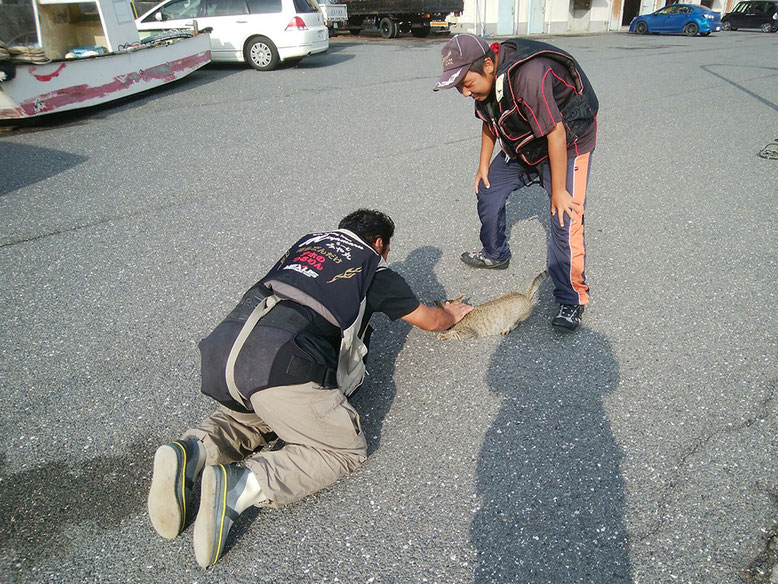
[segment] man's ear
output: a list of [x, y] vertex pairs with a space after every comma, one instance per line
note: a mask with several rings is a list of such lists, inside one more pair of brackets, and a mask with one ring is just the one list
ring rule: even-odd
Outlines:
[[384, 247], [383, 239], [379, 236], [378, 236], [373, 243], [372, 246], [375, 250], [377, 253], [381, 254]]
[[495, 71], [495, 64], [494, 62], [491, 58], [487, 57], [484, 60], [484, 73], [487, 74], [493, 74]]

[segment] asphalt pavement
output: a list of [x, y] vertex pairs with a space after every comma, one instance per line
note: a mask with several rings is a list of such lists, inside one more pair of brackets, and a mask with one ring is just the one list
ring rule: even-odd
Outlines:
[[376, 317], [367, 381], [354, 398], [372, 453], [361, 471], [287, 508], [246, 511], [232, 530], [224, 558], [207, 572], [194, 563], [191, 526], [173, 542], [157, 537], [145, 515], [153, 452], [210, 413], [214, 406], [200, 393], [198, 344], [299, 234], [332, 227], [355, 207], [380, 208], [398, 224], [389, 259], [425, 302], [464, 295], [475, 304], [527, 286], [545, 266], [549, 202], [538, 186], [513, 194], [507, 211], [513, 260], [509, 270], [485, 273], [462, 265], [459, 254], [478, 247], [478, 223], [472, 186], [478, 159], [480, 129], [469, 100], [452, 91], [433, 93], [443, 39], [336, 37], [328, 53], [304, 59], [297, 67], [262, 73], [241, 66], [211, 65], [170, 86], [108, 106], [0, 130], [0, 430], [0, 582], [460, 583], [709, 583], [776, 582], [778, 543], [778, 299], [778, 235], [773, 217], [778, 187], [778, 162], [757, 155], [778, 137], [778, 34], [741, 31], [696, 38], [610, 34], [550, 38], [579, 59], [600, 97], [599, 133], [587, 198], [587, 274], [593, 296], [580, 331], [563, 337], [548, 326], [555, 309], [548, 280], [531, 318], [506, 337], [445, 343], [402, 322]]

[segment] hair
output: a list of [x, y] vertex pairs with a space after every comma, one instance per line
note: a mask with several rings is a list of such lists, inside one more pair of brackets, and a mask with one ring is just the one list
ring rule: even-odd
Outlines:
[[374, 244], [379, 237], [383, 240], [384, 244], [388, 244], [394, 234], [395, 225], [391, 218], [387, 215], [379, 211], [364, 209], [359, 209], [345, 216], [340, 222], [338, 227], [342, 229], [347, 229], [357, 234], [370, 244]]
[[486, 53], [477, 59], [470, 65], [469, 70], [482, 75], [484, 72], [484, 64], [486, 59], [489, 58], [494, 62], [495, 60], [495, 55], [494, 50], [490, 49]]

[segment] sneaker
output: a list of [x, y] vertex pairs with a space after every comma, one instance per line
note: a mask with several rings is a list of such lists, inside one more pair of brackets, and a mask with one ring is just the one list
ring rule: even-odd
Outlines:
[[239, 500], [246, 489], [248, 479], [251, 474], [250, 470], [244, 467], [231, 464], [209, 466], [203, 471], [200, 506], [194, 529], [194, 548], [196, 560], [201, 567], [206, 568], [215, 564], [224, 553], [225, 543], [231, 527], [245, 507], [243, 503], [239, 504]]
[[182, 532], [186, 524], [193, 485], [205, 463], [205, 455], [196, 438], [189, 438], [160, 446], [155, 453], [154, 461], [153, 476], [148, 498], [148, 512], [153, 527], [163, 538], [172, 539]]
[[500, 261], [492, 260], [485, 257], [481, 251], [476, 252], [464, 252], [461, 256], [461, 260], [466, 264], [472, 267], [490, 269], [507, 269], [509, 266], [510, 258]]
[[581, 318], [584, 311], [584, 305], [578, 305], [560, 304], [559, 312], [553, 319], [551, 324], [559, 330], [569, 331], [573, 331], [577, 329], [581, 322]]

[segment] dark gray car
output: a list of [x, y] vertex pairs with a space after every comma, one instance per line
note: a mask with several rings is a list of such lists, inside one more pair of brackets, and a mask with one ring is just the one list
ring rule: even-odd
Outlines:
[[723, 30], [736, 30], [739, 28], [758, 28], [765, 32], [774, 32], [778, 31], [778, 0], [746, 0], [748, 1], [739, 2], [733, 11], [724, 15], [721, 19]]

